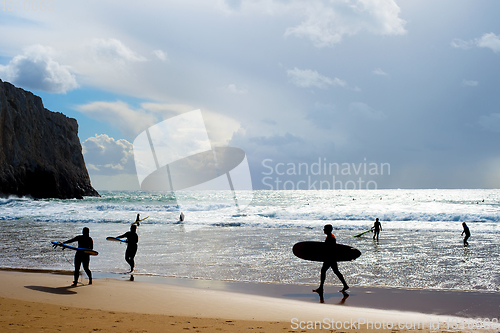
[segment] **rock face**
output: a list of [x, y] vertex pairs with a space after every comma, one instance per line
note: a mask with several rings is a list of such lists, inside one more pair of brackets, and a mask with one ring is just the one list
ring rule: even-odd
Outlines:
[[21, 196], [31, 196], [37, 198], [81, 198], [85, 196], [99, 196], [98, 192], [92, 187], [82, 153], [82, 148], [78, 136], [78, 125], [76, 120], [65, 116], [61, 113], [52, 112], [44, 108], [41, 98], [11, 84], [0, 80], [0, 196], [14, 195]]

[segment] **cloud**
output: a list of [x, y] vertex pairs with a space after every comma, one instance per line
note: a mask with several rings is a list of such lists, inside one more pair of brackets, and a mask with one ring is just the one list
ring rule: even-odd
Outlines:
[[[202, 114], [204, 121], [212, 146], [224, 146], [228, 144], [234, 134], [241, 126], [241, 124], [233, 118], [223, 114], [206, 109], [202, 109]], [[192, 111], [196, 109], [189, 105], [179, 104], [155, 103], [142, 103], [141, 106], [144, 110], [154, 113], [160, 120], [163, 120], [187, 112]]]
[[465, 49], [469, 49], [474, 46], [474, 41], [465, 41], [458, 38], [454, 38], [450, 44], [450, 45], [455, 48]]
[[335, 106], [316, 102], [315, 107], [308, 112], [306, 116], [306, 119], [310, 120], [316, 127], [321, 129], [328, 130], [333, 129], [339, 122], [338, 110]]
[[489, 115], [485, 116], [481, 116], [478, 121], [478, 123], [484, 130], [496, 133], [500, 133], [500, 113], [492, 113]]
[[106, 175], [129, 174], [136, 174], [135, 165], [133, 155], [133, 144], [123, 139], [117, 140], [105, 134], [97, 135], [90, 137], [82, 143], [83, 152], [87, 167], [92, 175]]
[[239, 10], [241, 7], [242, 0], [224, 0], [224, 4], [230, 9], [233, 10]]
[[377, 68], [371, 72], [375, 75], [379, 75], [386, 76], [389, 75], [381, 69], [379, 68]]
[[169, 61], [167, 53], [161, 50], [154, 50], [153, 53], [158, 59], [164, 62]]
[[466, 87], [467, 86], [473, 87], [478, 86], [479, 82], [477, 81], [463, 79], [462, 82], [462, 86]]
[[451, 46], [457, 48], [464, 49], [469, 49], [475, 46], [485, 48], [489, 48], [496, 53], [500, 53], [500, 36], [498, 36], [493, 33], [485, 33], [482, 37], [474, 39], [475, 40], [466, 41], [456, 38], [451, 42]]
[[[124, 102], [120, 101], [112, 102], [98, 101], [76, 106], [76, 109], [91, 118], [99, 121], [107, 123], [119, 129], [124, 136], [132, 140], [140, 133], [155, 124], [167, 119], [195, 109], [191, 106], [183, 104], [153, 103], [141, 103], [139, 108], [135, 108]], [[237, 131], [240, 127], [240, 123], [232, 118], [217, 112], [203, 109], [202, 112], [208, 134], [213, 146], [224, 146], [231, 140], [233, 133]]]
[[379, 125], [388, 117], [382, 112], [374, 109], [367, 104], [360, 102], [352, 102], [345, 108], [332, 105], [317, 103], [307, 114], [306, 119], [310, 121], [316, 128], [329, 131], [329, 137], [334, 139], [337, 144], [342, 145], [348, 139], [354, 138], [359, 139], [370, 132], [370, 127]]
[[406, 22], [399, 17], [400, 9], [397, 5], [394, 0], [344, 0], [342, 1], [332, 1], [328, 3], [321, 1], [300, 1], [294, 2], [295, 5], [305, 17], [305, 20], [297, 26], [288, 28], [285, 33], [285, 36], [294, 35], [298, 37], [305, 37], [310, 39], [316, 47], [330, 47], [340, 42], [344, 36], [354, 35], [364, 30], [374, 34], [383, 35], [401, 35], [406, 33], [405, 26]]
[[477, 40], [476, 41], [477, 46], [480, 47], [484, 47], [492, 49], [495, 53], [496, 53], [500, 52], [500, 36], [498, 36], [493, 33], [487, 33]]
[[309, 69], [303, 70], [298, 69], [297, 67], [292, 70], [287, 70], [287, 74], [293, 84], [299, 87], [307, 88], [310, 87], [316, 87], [321, 89], [325, 89], [329, 86], [335, 86], [346, 87], [347, 83], [340, 79], [336, 78], [332, 79], [328, 77], [322, 75], [315, 71]]
[[264, 146], [270, 146], [274, 147], [279, 146], [284, 146], [292, 144], [301, 143], [306, 143], [302, 138], [296, 136], [289, 133], [284, 134], [286, 135], [276, 135], [268, 137], [257, 137], [249, 138], [249, 141], [256, 144]]
[[[148, 59], [138, 54], [118, 40], [113, 38], [105, 39], [94, 39], [84, 41], [79, 40], [68, 42], [63, 45], [59, 44], [58, 49], [42, 45], [33, 45], [24, 49], [23, 54], [17, 55], [6, 65], [0, 65], [0, 78], [21, 87], [31, 90], [40, 90], [52, 93], [65, 93], [79, 87], [79, 83], [85, 86], [104, 87], [110, 90], [119, 90], [124, 93], [133, 86], [129, 81], [139, 78], [137, 65], [148, 61]], [[155, 56], [168, 60], [166, 53], [160, 53], [156, 50]], [[150, 65], [158, 67], [158, 63]], [[78, 74], [78, 84], [75, 75]], [[62, 62], [72, 65], [63, 65]]]
[[385, 114], [382, 112], [374, 109], [368, 105], [364, 103], [360, 102], [354, 102], [349, 104], [349, 110], [352, 114], [357, 115], [362, 119], [371, 120], [381, 120], [385, 118]]
[[24, 49], [24, 54], [15, 56], [6, 66], [0, 65], [0, 75], [5, 80], [28, 89], [39, 90], [54, 93], [65, 93], [78, 87], [78, 84], [74, 75], [71, 70], [71, 67], [62, 65], [53, 59], [57, 54], [53, 48], [41, 45], [34, 45]]
[[120, 40], [112, 38], [104, 39], [97, 39], [92, 39], [88, 46], [89, 49], [93, 57], [96, 62], [100, 62], [117, 63], [123, 64], [131, 62], [141, 62], [148, 60], [144, 57], [135, 53], [129, 48], [123, 44]]
[[284, 37], [292, 36], [309, 38], [317, 48], [330, 47], [342, 41], [343, 37], [357, 34], [362, 31], [379, 35], [401, 35], [406, 33], [405, 26], [406, 22], [399, 17], [400, 9], [395, 0], [294, 0], [290, 1], [276, 0], [218, 0], [218, 8], [226, 13], [265, 15], [299, 17], [303, 20], [297, 25], [286, 28]]
[[117, 128], [128, 138], [133, 138], [141, 132], [154, 124], [158, 121], [158, 117], [153, 114], [149, 113], [142, 109], [133, 109], [126, 103], [121, 101], [109, 102], [98, 101], [76, 106], [76, 110], [84, 114], [93, 119], [108, 123]]
[[235, 84], [230, 84], [222, 89], [225, 91], [234, 94], [240, 95], [245, 94], [248, 92], [247, 89], [242, 89], [238, 88]]
[[500, 157], [492, 157], [478, 163], [477, 168], [474, 173], [469, 172], [466, 177], [471, 174], [475, 174], [483, 176], [482, 182], [483, 186], [480, 188], [490, 188], [495, 189], [500, 188], [500, 173], [497, 171], [500, 170]]

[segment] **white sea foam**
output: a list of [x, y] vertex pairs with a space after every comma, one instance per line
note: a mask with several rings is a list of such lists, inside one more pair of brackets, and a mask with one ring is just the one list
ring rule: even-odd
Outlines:
[[[71, 269], [73, 253], [56, 251], [50, 247], [50, 240], [66, 240], [81, 232], [82, 226], [88, 226], [100, 256], [92, 258], [92, 269], [105, 272], [125, 271], [128, 267], [122, 258], [125, 245], [105, 241], [105, 237], [125, 233], [138, 212], [143, 217], [150, 216], [139, 227], [140, 242], [137, 258], [138, 273], [196, 278], [287, 283], [316, 283], [318, 279], [318, 263], [299, 260], [291, 252], [292, 245], [300, 240], [323, 240], [322, 226], [328, 223], [333, 225], [338, 241], [359, 248], [363, 254], [357, 261], [341, 264], [341, 269], [350, 283], [358, 285], [500, 291], [500, 259], [498, 255], [500, 226], [500, 190], [379, 190], [374, 191], [256, 191], [251, 205], [241, 212], [224, 202], [226, 194], [214, 192], [184, 193], [187, 204], [179, 206], [172, 195], [167, 193], [119, 192], [104, 192], [100, 198], [87, 198], [83, 200], [34, 200], [23, 198], [0, 199], [0, 223], [3, 231], [0, 236], [0, 267]], [[352, 236], [371, 227], [376, 216], [382, 221], [383, 229], [379, 243], [373, 242], [370, 236], [358, 238]], [[471, 230], [470, 247], [462, 247], [461, 222], [466, 222]], [[187, 219], [180, 223], [179, 215], [182, 210]]]

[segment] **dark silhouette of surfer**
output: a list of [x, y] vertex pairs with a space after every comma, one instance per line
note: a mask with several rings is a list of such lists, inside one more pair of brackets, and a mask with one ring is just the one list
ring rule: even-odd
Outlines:
[[[75, 263], [74, 280], [72, 286], [77, 286], [77, 284], [79, 277], [80, 266], [83, 265], [84, 270], [88, 277], [90, 286], [92, 283], [92, 274], [89, 268], [90, 259], [90, 255], [83, 252], [84, 251], [77, 250], [75, 256], [74, 265]], [[89, 227], [84, 227], [82, 231], [82, 235], [79, 235], [62, 243], [65, 244], [74, 242], [78, 242], [78, 248], [93, 249], [93, 241], [89, 234]]]
[[137, 252], [138, 235], [136, 231], [137, 227], [134, 223], [130, 228], [130, 231], [129, 231], [122, 235], [115, 237], [118, 238], [126, 238], [127, 240], [127, 248], [125, 254], [125, 258], [126, 262], [130, 265], [130, 272], [133, 272], [135, 265], [135, 263], [134, 259]]
[[377, 217], [373, 227], [374, 233], [373, 239], [378, 241], [379, 234], [382, 229], [381, 223], [380, 223], [378, 218]]
[[184, 221], [185, 216], [183, 212], [181, 212], [179, 219], [181, 222]]
[[463, 241], [465, 247], [466, 245], [467, 247], [468, 243], [467, 241], [470, 236], [470, 231], [468, 227], [465, 222], [462, 223], [463, 229], [461, 236], [463, 236], [465, 232], [465, 235], [464, 239]]
[[[320, 299], [324, 292], [324, 284], [326, 277], [326, 273], [331, 266], [333, 271], [337, 276], [343, 284], [343, 289], [340, 291], [344, 293], [349, 287], [346, 282], [343, 276], [339, 271], [337, 262], [334, 257], [333, 259], [323, 262], [323, 265], [321, 269], [321, 277], [320, 286], [312, 291], [320, 294]], [[333, 228], [331, 224], [325, 225], [323, 230], [326, 235], [325, 243], [330, 247], [332, 252], [334, 252], [336, 247], [336, 237], [332, 234]]]

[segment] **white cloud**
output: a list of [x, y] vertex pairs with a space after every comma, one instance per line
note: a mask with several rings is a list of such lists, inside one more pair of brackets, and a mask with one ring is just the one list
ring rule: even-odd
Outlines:
[[87, 167], [92, 175], [98, 175], [135, 174], [135, 165], [133, 155], [133, 144], [123, 139], [117, 140], [105, 134], [97, 135], [90, 137], [82, 143], [83, 152]]
[[41, 45], [34, 45], [24, 49], [24, 54], [16, 56], [5, 66], [0, 65], [0, 75], [5, 80], [25, 88], [44, 91], [52, 93], [65, 93], [70, 90], [77, 88], [78, 86], [76, 79], [69, 66], [62, 65], [55, 61], [53, 57], [57, 56], [56, 52], [53, 48]]
[[473, 87], [478, 86], [479, 82], [477, 81], [463, 79], [462, 82], [462, 86], [468, 86]]
[[141, 106], [144, 110], [150, 111], [161, 115], [164, 119], [178, 115], [185, 112], [193, 111], [194, 109], [193, 107], [188, 105], [182, 104], [155, 103], [142, 103]]
[[354, 35], [362, 31], [366, 31], [373, 34], [382, 35], [400, 35], [406, 33], [405, 26], [406, 22], [399, 17], [400, 9], [395, 0], [295, 0], [288, 1], [278, 0], [218, 0], [218, 8], [228, 14], [232, 13], [245, 14], [301, 17], [302, 21], [297, 25], [287, 28], [284, 33], [285, 37], [290, 36], [304, 37], [310, 39], [316, 47], [329, 47], [341, 42], [344, 36]]
[[384, 76], [389, 75], [381, 69], [379, 68], [376, 69], [372, 71], [374, 72], [371, 72], [375, 75], [380, 75]]
[[454, 38], [450, 44], [450, 45], [455, 48], [465, 49], [469, 49], [474, 45], [474, 41], [465, 41], [458, 38]]
[[485, 34], [480, 38], [476, 40], [476, 43], [478, 47], [484, 47], [492, 49], [492, 50], [496, 53], [500, 52], [500, 36], [498, 36], [493, 33], [489, 33]]
[[485, 33], [482, 37], [474, 39], [475, 40], [466, 41], [456, 38], [451, 42], [451, 46], [457, 48], [464, 49], [469, 49], [474, 46], [486, 48], [490, 48], [492, 50], [496, 53], [500, 52], [500, 36], [498, 36], [493, 33]]
[[98, 62], [118, 63], [122, 64], [130, 62], [140, 62], [148, 60], [142, 56], [137, 54], [129, 48], [123, 44], [120, 40], [114, 38], [102, 39], [97, 39], [92, 39], [88, 46], [91, 53], [95, 61]]
[[310, 38], [316, 47], [323, 47], [332, 46], [341, 41], [344, 36], [354, 35], [364, 30], [374, 34], [383, 35], [400, 35], [406, 33], [405, 26], [406, 22], [399, 17], [400, 9], [397, 5], [394, 0], [334, 0], [327, 3], [320, 1], [297, 1], [293, 3], [305, 17], [304, 21], [296, 27], [291, 27], [286, 30], [285, 36], [293, 35]]
[[[202, 114], [211, 144], [213, 147], [218, 146], [224, 146], [228, 144], [232, 138], [233, 134], [241, 127], [240, 123], [232, 118], [217, 112], [205, 109], [202, 109]], [[181, 104], [153, 103], [144, 103], [140, 106], [145, 110], [149, 111], [155, 114], [162, 120], [187, 112], [194, 110], [192, 106]]]
[[132, 138], [158, 121], [156, 116], [146, 112], [142, 109], [133, 110], [128, 104], [121, 101], [113, 102], [103, 102], [99, 101], [77, 106], [76, 109], [91, 118], [108, 123], [117, 128], [128, 138]]
[[[117, 39], [84, 39], [77, 42], [72, 40], [64, 45], [59, 44], [56, 49], [42, 45], [33, 45], [24, 49], [23, 53], [14, 57], [7, 65], [0, 65], [0, 78], [21, 87], [32, 90], [40, 90], [55, 93], [63, 93], [78, 88], [79, 84], [123, 92], [132, 87], [131, 80], [141, 77], [137, 70], [144, 70], [143, 64], [149, 60], [137, 53]], [[165, 53], [156, 53], [160, 57], [167, 57]], [[158, 63], [150, 65], [158, 67]], [[75, 76], [78, 75], [78, 84]]]
[[293, 84], [297, 86], [306, 88], [311, 87], [315, 87], [325, 89], [329, 86], [335, 86], [346, 87], [347, 83], [340, 79], [336, 78], [332, 79], [328, 77], [322, 75], [315, 71], [309, 69], [303, 70], [298, 69], [297, 67], [292, 70], [287, 70], [287, 74]]
[[235, 84], [229, 84], [228, 86], [224, 87], [224, 90], [230, 93], [235, 94], [242, 95], [240, 94], [245, 94], [248, 92], [247, 89], [242, 89], [238, 88]]
[[167, 53], [161, 50], [154, 50], [153, 53], [158, 59], [164, 62], [168, 61], [169, 59]]
[[[90, 103], [76, 106], [76, 109], [89, 117], [109, 124], [117, 128], [128, 138], [132, 140], [140, 133], [153, 125], [162, 121], [180, 114], [194, 110], [192, 106], [181, 104], [153, 103], [142, 103], [139, 108], [135, 109], [128, 104], [122, 101], [112, 102], [106, 102], [98, 101]], [[224, 146], [231, 140], [233, 133], [237, 131], [240, 127], [240, 123], [232, 118], [217, 112], [204, 109], [202, 112], [205, 123], [211, 142], [213, 146]]]

